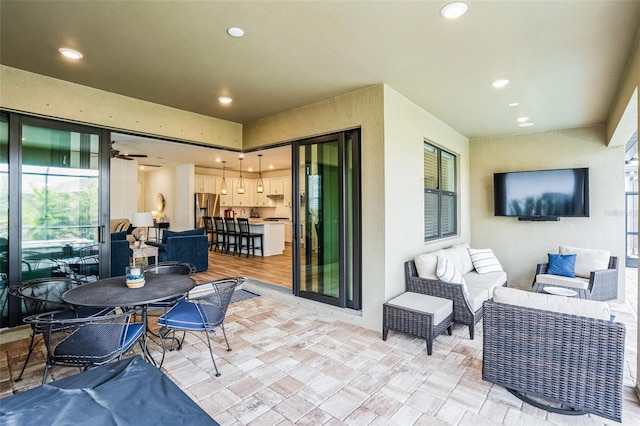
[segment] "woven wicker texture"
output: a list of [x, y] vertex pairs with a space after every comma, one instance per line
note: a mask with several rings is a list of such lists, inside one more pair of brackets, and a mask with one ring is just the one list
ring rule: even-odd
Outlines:
[[383, 307], [383, 340], [386, 340], [389, 329], [400, 331], [426, 340], [427, 352], [430, 356], [432, 352], [433, 339], [447, 328], [450, 336], [452, 332], [451, 327], [453, 321], [453, 313], [447, 317], [439, 324], [433, 324], [433, 314], [429, 313], [421, 312], [384, 304]]
[[599, 320], [487, 301], [484, 305], [483, 379], [507, 388], [616, 421], [621, 422], [625, 334], [625, 324], [609, 321]]
[[[474, 339], [474, 326], [479, 322], [482, 317], [482, 307], [474, 312], [462, 287], [457, 284], [446, 283], [441, 281], [421, 278], [419, 277], [413, 260], [405, 262], [405, 269], [406, 291], [424, 294], [453, 300], [454, 322], [469, 326], [470, 339]], [[506, 286], [506, 282], [502, 285]]]

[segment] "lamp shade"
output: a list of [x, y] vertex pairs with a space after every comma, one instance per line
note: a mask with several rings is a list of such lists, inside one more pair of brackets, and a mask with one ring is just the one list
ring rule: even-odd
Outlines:
[[133, 216], [132, 225], [136, 227], [152, 227], [154, 226], [152, 214], [151, 212], [136, 212]]

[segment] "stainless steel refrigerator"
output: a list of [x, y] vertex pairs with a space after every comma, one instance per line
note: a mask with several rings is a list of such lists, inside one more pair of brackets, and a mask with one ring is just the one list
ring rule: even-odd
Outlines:
[[195, 206], [194, 213], [195, 211], [194, 225], [196, 228], [205, 226], [203, 217], [208, 216], [212, 217], [218, 215], [219, 201], [219, 194], [203, 193], [195, 193]]

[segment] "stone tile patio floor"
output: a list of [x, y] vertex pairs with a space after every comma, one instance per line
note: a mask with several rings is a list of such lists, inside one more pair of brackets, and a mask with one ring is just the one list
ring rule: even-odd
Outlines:
[[[482, 354], [482, 326], [477, 329], [475, 340], [469, 340], [467, 327], [455, 326], [453, 336], [441, 335], [436, 339], [432, 356], [427, 355], [424, 341], [391, 331], [387, 342], [382, 342], [380, 333], [322, 316], [263, 296], [232, 304], [229, 309], [226, 322], [227, 335], [233, 350], [227, 353], [221, 333], [216, 336], [215, 354], [221, 376], [216, 377], [205, 345], [196, 337], [188, 335], [183, 350], [167, 352], [163, 371], [221, 425], [475, 425], [588, 425], [619, 424], [593, 415], [567, 416], [547, 412], [523, 403], [501, 387], [481, 380]], [[640, 403], [633, 387], [636, 379], [637, 315], [637, 270], [627, 272], [627, 303], [611, 303], [616, 319], [627, 325], [623, 417], [623, 424], [640, 424]], [[24, 340], [3, 345], [0, 357], [0, 395], [4, 396], [40, 384], [43, 368], [43, 344], [39, 345], [21, 383], [8, 380], [17, 377], [29, 342]], [[77, 373], [77, 369], [57, 367], [52, 370], [55, 378]], [[153, 340], [149, 345], [154, 358], [160, 359], [161, 347]]]

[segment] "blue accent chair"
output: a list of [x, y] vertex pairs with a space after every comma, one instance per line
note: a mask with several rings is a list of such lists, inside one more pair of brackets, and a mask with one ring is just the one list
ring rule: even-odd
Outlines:
[[[195, 266], [197, 272], [207, 271], [208, 267], [208, 254], [209, 242], [204, 228], [196, 228], [196, 229], [178, 232], [167, 230], [164, 231], [161, 243], [153, 242], [146, 243], [159, 248], [158, 257], [160, 262], [182, 262], [191, 264]], [[149, 261], [154, 261], [150, 257]]]
[[235, 288], [243, 283], [245, 279], [240, 277], [222, 279], [199, 285], [189, 292], [188, 298], [179, 302], [167, 312], [158, 318], [158, 322], [161, 326], [160, 335], [162, 339], [163, 351], [163, 356], [160, 366], [162, 366], [166, 349], [166, 338], [176, 340], [174, 331], [179, 331], [195, 333], [201, 332], [206, 336], [206, 340], [199, 336], [209, 349], [210, 355], [216, 372], [216, 376], [220, 376], [213, 355], [210, 338], [210, 334], [214, 334], [216, 328], [221, 327], [227, 347], [227, 351], [231, 351], [226, 335], [223, 322]]
[[129, 246], [129, 242], [126, 238], [126, 231], [121, 231], [123, 232], [111, 233], [111, 262], [110, 273], [111, 277], [120, 276], [124, 276], [126, 272], [126, 267], [130, 265], [130, 259], [132, 255], [132, 251]]

